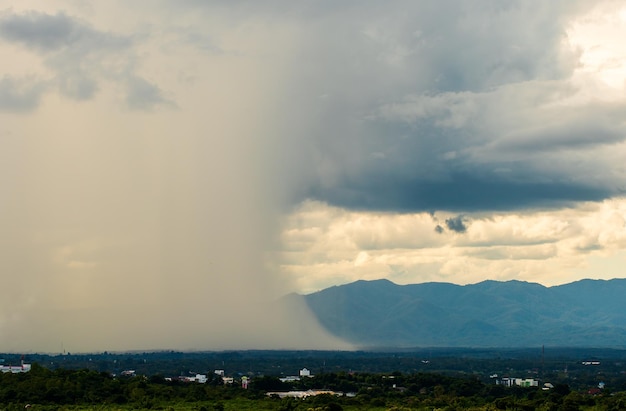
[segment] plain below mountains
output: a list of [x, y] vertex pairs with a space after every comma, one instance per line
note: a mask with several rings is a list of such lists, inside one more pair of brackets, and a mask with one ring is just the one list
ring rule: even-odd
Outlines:
[[626, 347], [626, 279], [607, 280], [584, 280], [558, 286], [546, 287], [539, 284], [516, 281], [489, 281], [463, 286], [447, 283], [427, 283], [408, 285], [397, 285], [387, 280], [359, 281], [345, 285], [331, 287], [315, 293], [302, 296], [293, 294], [287, 298], [304, 299], [321, 324], [334, 335], [363, 348], [454, 347], [525, 347], [542, 345], [580, 347]]

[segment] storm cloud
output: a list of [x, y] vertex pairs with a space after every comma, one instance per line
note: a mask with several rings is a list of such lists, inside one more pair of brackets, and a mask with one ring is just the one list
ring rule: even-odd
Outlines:
[[572, 205], [579, 201], [596, 201], [624, 194], [624, 168], [607, 166], [606, 157], [618, 161], [611, 153], [624, 151], [624, 104], [576, 100], [585, 90], [573, 80], [578, 63], [578, 51], [567, 44], [566, 20], [591, 8], [592, 2], [557, 2], [546, 5], [512, 2], [506, 4], [449, 2], [448, 7], [396, 2], [384, 10], [368, 2], [350, 9], [360, 17], [346, 20], [344, 9], [336, 15], [330, 10], [316, 10], [325, 17], [304, 21], [302, 46], [294, 62], [294, 75], [289, 85], [292, 123], [288, 132], [302, 140], [299, 167], [303, 169], [302, 198], [314, 198], [338, 206], [364, 210], [411, 212], [439, 210], [497, 210]]
[[466, 232], [467, 228], [464, 216], [460, 216], [462, 215], [456, 217], [447, 219], [445, 221], [447, 228], [452, 231], [459, 233], [463, 233]]
[[[0, 50], [6, 58], [0, 71], [0, 186], [6, 195], [1, 214], [0, 267], [7, 296], [0, 303], [0, 349], [58, 350], [62, 344], [73, 351], [106, 349], [346, 347], [326, 334], [302, 307], [273, 306], [287, 291], [311, 291], [344, 281], [388, 277], [403, 283], [424, 280], [466, 281], [515, 278], [552, 280], [573, 278], [598, 264], [586, 259], [623, 253], [626, 129], [623, 69], [626, 65], [626, 49], [597, 27], [623, 34], [626, 12], [613, 1], [472, 1], [417, 2], [405, 0], [294, 3], [283, 1], [150, 1], [81, 3], [61, 0], [36, 7], [19, 3], [0, 11]], [[547, 263], [554, 278], [543, 275]]]

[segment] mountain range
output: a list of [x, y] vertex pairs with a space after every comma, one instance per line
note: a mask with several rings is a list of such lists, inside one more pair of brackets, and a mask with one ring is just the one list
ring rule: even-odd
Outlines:
[[460, 347], [524, 347], [545, 345], [568, 347], [626, 347], [626, 279], [607, 280], [583, 280], [563, 285], [548, 287], [539, 284], [520, 281], [486, 281], [464, 286], [447, 283], [427, 283], [407, 285], [398, 285], [388, 280], [358, 281], [345, 285], [335, 286], [307, 295], [292, 294], [288, 298], [303, 299], [322, 325], [332, 334], [361, 348]]

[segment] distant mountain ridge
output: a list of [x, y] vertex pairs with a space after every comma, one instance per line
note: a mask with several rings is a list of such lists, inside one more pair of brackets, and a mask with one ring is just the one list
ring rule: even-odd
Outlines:
[[542, 345], [580, 347], [626, 347], [626, 279], [607, 280], [583, 280], [551, 287], [516, 280], [503, 282], [489, 280], [465, 286], [435, 282], [406, 285], [398, 285], [388, 280], [360, 281], [344, 285], [331, 287], [308, 295], [291, 297], [304, 299], [321, 324], [332, 334], [361, 347], [419, 347], [434, 346], [457, 347], [525, 347]]

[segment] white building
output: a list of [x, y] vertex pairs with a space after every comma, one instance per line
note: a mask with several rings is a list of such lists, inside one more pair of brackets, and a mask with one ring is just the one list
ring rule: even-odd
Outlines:
[[506, 377], [499, 380], [496, 380], [496, 384], [505, 386], [510, 387], [516, 386], [525, 387], [538, 387], [538, 381], [533, 379], [529, 379], [513, 378]]
[[208, 380], [207, 375], [203, 374], [196, 374], [195, 376], [191, 377], [182, 376], [178, 379], [185, 382], [195, 382], [205, 384]]
[[17, 366], [7, 365], [9, 366], [1, 365], [0, 366], [0, 371], [4, 373], [20, 373], [29, 372], [31, 369], [31, 364], [26, 364], [22, 361], [21, 365]]
[[283, 377], [279, 378], [280, 381], [285, 383], [286, 382], [292, 382], [299, 381], [300, 379], [300, 377], [296, 376], [285, 376], [287, 377]]
[[203, 384], [207, 382], [208, 380], [207, 375], [203, 374], [196, 374], [195, 378], [194, 376], [194, 381], [199, 383], [203, 383]]
[[272, 396], [276, 396], [280, 398], [305, 398], [325, 394], [336, 396], [341, 396], [344, 394], [341, 392], [337, 392], [329, 390], [308, 390], [306, 391], [299, 391], [277, 392], [267, 392], [266, 395], [271, 397]]

